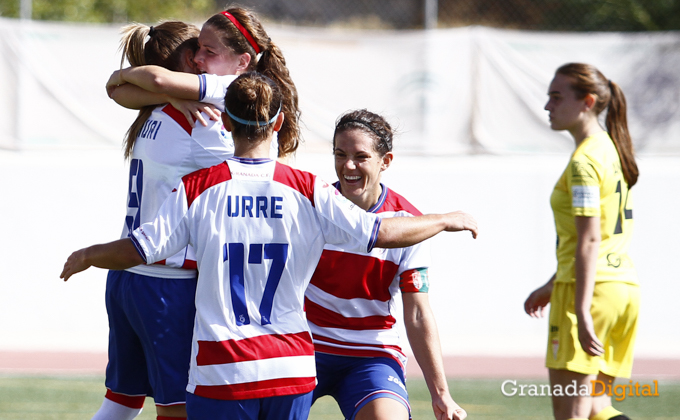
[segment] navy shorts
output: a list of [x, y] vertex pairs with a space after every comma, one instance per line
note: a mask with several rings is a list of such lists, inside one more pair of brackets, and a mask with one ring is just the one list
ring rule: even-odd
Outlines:
[[195, 312], [196, 279], [168, 279], [145, 276], [125, 271], [112, 271], [108, 275], [106, 287], [106, 304], [109, 320], [109, 361], [106, 371], [106, 386], [111, 392], [132, 396], [146, 395], [154, 398], [156, 405], [185, 404]]
[[235, 400], [221, 400], [202, 397], [191, 393], [187, 393], [187, 420], [257, 420], [261, 419], [274, 420], [304, 420], [308, 418], [312, 402], [312, 391], [308, 393], [262, 398]]
[[410, 407], [406, 388], [403, 368], [398, 362], [388, 357], [350, 357], [327, 354], [315, 352], [318, 385], [314, 391], [314, 401], [322, 396], [329, 395], [335, 399], [346, 419], [354, 419], [358, 411], [369, 402], [378, 398], [390, 398], [396, 400], [404, 405], [410, 414]]

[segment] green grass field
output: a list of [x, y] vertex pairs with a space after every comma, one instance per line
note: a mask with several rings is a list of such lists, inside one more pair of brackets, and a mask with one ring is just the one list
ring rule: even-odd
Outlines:
[[[74, 420], [89, 419], [97, 410], [104, 394], [103, 377], [96, 376], [78, 377], [0, 376], [0, 420]], [[483, 419], [523, 420], [551, 418], [550, 397], [505, 397], [501, 391], [502, 379], [466, 380], [450, 380], [450, 386], [455, 400], [466, 409], [470, 420]], [[679, 418], [680, 382], [659, 382], [659, 397], [629, 397], [614, 405], [635, 420], [669, 420]], [[433, 419], [429, 396], [423, 380], [408, 380], [408, 385], [414, 420]], [[310, 419], [319, 420], [343, 419], [333, 399], [326, 397], [321, 399], [313, 406]], [[155, 412], [152, 399], [147, 399], [146, 407], [139, 419], [155, 420]], [[545, 381], [532, 381], [522, 380], [517, 383], [545, 383]], [[640, 381], [648, 384], [652, 381]]]

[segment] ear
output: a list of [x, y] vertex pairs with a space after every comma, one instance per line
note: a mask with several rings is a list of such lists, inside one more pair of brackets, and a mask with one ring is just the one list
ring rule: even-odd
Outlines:
[[252, 59], [251, 55], [247, 53], [243, 53], [245, 54], [240, 54], [238, 58], [238, 65], [236, 69], [236, 75], [239, 75], [247, 71]]
[[182, 68], [184, 72], [197, 73], [195, 62], [193, 61], [194, 53], [191, 49], [187, 48], [182, 54], [181, 59], [182, 64], [181, 68]]
[[584, 103], [586, 107], [586, 111], [588, 111], [592, 110], [596, 102], [596, 96], [590, 93], [584, 97]]
[[280, 112], [274, 124], [274, 128], [273, 126], [274, 131], [279, 132], [282, 127], [285, 117], [283, 112]]
[[228, 132], [231, 132], [232, 130], [231, 121], [226, 112], [223, 112], [221, 115], [222, 121], [225, 128]]
[[382, 171], [384, 171], [390, 166], [394, 156], [392, 152], [387, 152], [382, 158], [381, 172]]

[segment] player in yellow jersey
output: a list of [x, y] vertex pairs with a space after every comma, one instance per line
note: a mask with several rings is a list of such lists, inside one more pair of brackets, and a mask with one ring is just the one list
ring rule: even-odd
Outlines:
[[[549, 320], [550, 328], [546, 360], [552, 389], [564, 389], [575, 382], [578, 390], [590, 391], [559, 395], [553, 391], [552, 403], [555, 419], [628, 420], [627, 416], [612, 407], [610, 396], [591, 386], [594, 380], [609, 386], [617, 377], [630, 377], [639, 306], [639, 292], [636, 271], [627, 253], [633, 228], [632, 198], [630, 189], [637, 181], [638, 171], [627, 126], [625, 97], [619, 86], [605, 78], [595, 67], [585, 64], [572, 63], [559, 67], [550, 85], [547, 106], [552, 130], [568, 130], [575, 141], [576, 148], [567, 167], [555, 186], [551, 199], [558, 239], [557, 252], [558, 270], [548, 282], [531, 293], [525, 303], [525, 311], [532, 317], [542, 317], [547, 303], [551, 304]], [[606, 109], [606, 131], [601, 127], [597, 116]]]

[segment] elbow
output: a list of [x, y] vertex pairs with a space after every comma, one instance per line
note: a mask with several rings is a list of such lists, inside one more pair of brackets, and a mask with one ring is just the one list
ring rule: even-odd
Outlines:
[[169, 85], [169, 78], [165, 77], [166, 76], [156, 74], [149, 78], [148, 85], [148, 90], [152, 92], [158, 93], [162, 93], [166, 90]]

